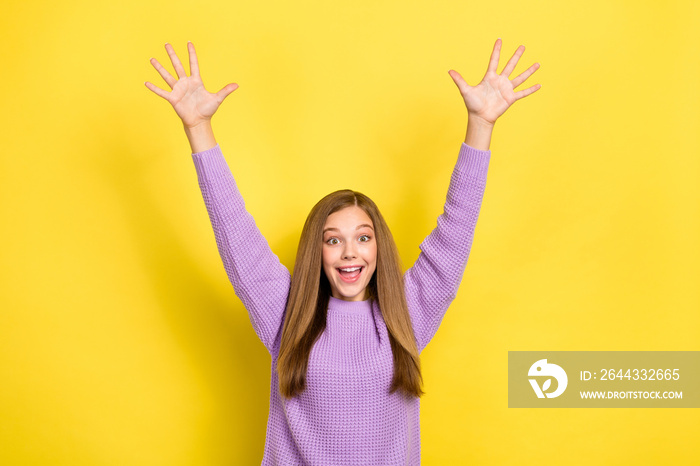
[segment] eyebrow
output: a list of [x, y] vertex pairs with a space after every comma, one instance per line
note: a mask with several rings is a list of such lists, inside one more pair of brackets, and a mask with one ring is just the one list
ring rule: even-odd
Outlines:
[[[365, 227], [372, 229], [374, 231], [373, 227], [371, 225], [367, 224], [361, 224], [356, 227], [356, 230], [358, 230]], [[324, 234], [328, 231], [340, 231], [336, 228], [330, 227], [325, 229], [324, 228], [323, 234]]]

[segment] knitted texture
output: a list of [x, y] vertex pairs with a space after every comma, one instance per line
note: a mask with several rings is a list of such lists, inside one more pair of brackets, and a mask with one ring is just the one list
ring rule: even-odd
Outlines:
[[[389, 393], [393, 372], [393, 358], [387, 329], [376, 301], [349, 302], [331, 297], [328, 308], [326, 328], [314, 345], [309, 358], [305, 392], [287, 401], [280, 395], [276, 370], [284, 313], [290, 286], [290, 273], [271, 250], [249, 213], [219, 146], [192, 155], [202, 195], [212, 224], [220, 256], [229, 279], [248, 312], [254, 330], [271, 355], [270, 403], [263, 465], [420, 465], [419, 398]], [[437, 226], [420, 245], [420, 254], [414, 265], [404, 274], [406, 298], [419, 351], [423, 350], [435, 334], [459, 287], [469, 254], [485, 188], [490, 152], [478, 150], [462, 143], [449, 185], [443, 213], [438, 217]]]

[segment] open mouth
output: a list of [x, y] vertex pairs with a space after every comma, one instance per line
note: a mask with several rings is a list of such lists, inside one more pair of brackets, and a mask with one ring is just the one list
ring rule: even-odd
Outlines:
[[354, 266], [350, 267], [336, 268], [338, 272], [340, 277], [344, 282], [348, 283], [352, 283], [356, 281], [359, 277], [364, 269], [364, 266]]

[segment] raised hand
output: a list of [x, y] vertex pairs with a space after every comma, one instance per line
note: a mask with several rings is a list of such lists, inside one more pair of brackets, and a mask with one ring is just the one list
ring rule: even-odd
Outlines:
[[486, 73], [481, 82], [475, 86], [469, 86], [459, 73], [454, 70], [448, 72], [459, 89], [468, 110], [470, 120], [478, 119], [492, 126], [500, 116], [516, 101], [531, 94], [540, 89], [541, 85], [537, 84], [523, 90], [515, 91], [515, 89], [526, 81], [539, 67], [539, 63], [535, 63], [511, 81], [510, 77], [525, 49], [521, 44], [499, 75], [497, 71], [501, 47], [501, 39], [498, 39], [494, 46]]
[[151, 58], [151, 63], [171, 89], [170, 93], [149, 82], [145, 83], [146, 87], [169, 102], [173, 107], [187, 129], [195, 128], [202, 123], [209, 122], [225, 98], [239, 87], [235, 82], [227, 85], [216, 93], [210, 93], [205, 88], [200, 75], [198, 62], [194, 46], [190, 41], [188, 47], [190, 70], [190, 77], [186, 72], [171, 44], [164, 45], [179, 79], [174, 78], [155, 58]]

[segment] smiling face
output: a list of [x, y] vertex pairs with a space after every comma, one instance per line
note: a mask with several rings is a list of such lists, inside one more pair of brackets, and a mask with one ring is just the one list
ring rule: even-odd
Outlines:
[[323, 269], [330, 284], [333, 297], [349, 301], [361, 301], [369, 298], [369, 291], [367, 287], [376, 269], [377, 247], [373, 222], [364, 210], [357, 206], [350, 206], [329, 215], [324, 225], [323, 238]]

